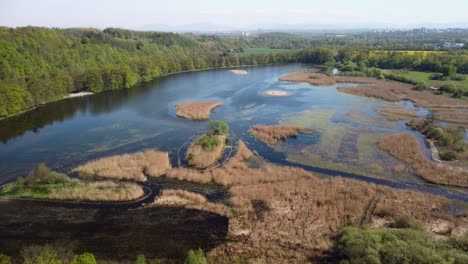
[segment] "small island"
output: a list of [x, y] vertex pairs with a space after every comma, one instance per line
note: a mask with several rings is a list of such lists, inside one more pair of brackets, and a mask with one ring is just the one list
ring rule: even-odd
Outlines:
[[167, 170], [171, 168], [171, 166], [168, 153], [154, 150], [148, 150], [129, 154], [124, 154], [101, 158], [93, 161], [91, 161], [73, 169], [73, 171], [83, 176], [91, 176], [101, 178], [120, 180], [129, 180], [141, 182], [146, 181], [147, 177], [158, 177], [165, 174]]
[[249, 73], [245, 70], [242, 70], [234, 69], [229, 71], [232, 73], [238, 75], [245, 75]]
[[305, 128], [300, 126], [288, 125], [256, 125], [250, 129], [250, 132], [253, 136], [266, 144], [275, 145], [281, 141], [285, 140], [289, 137], [297, 137], [301, 133], [311, 133], [315, 132], [314, 130]]
[[222, 102], [214, 101], [201, 102], [189, 101], [179, 103], [175, 105], [176, 113], [177, 116], [183, 118], [197, 120], [205, 120], [209, 118], [212, 110], [224, 104]]
[[226, 144], [229, 128], [229, 126], [224, 122], [220, 120], [210, 121], [209, 126], [210, 130], [205, 134], [201, 136], [188, 148], [186, 157], [189, 166], [199, 169], [205, 169], [211, 166], [217, 162], [221, 157], [224, 151]]
[[19, 177], [16, 182], [3, 187], [0, 191], [0, 196], [8, 198], [28, 198], [39, 199], [85, 201], [105, 201], [109, 202], [118, 201], [130, 201], [138, 199], [144, 195], [143, 189], [138, 185], [134, 183], [124, 182], [118, 182], [107, 180], [90, 182], [71, 178], [65, 174], [52, 171], [44, 164], [40, 164], [30, 172], [26, 178]]
[[267, 91], [264, 91], [263, 94], [269, 96], [289, 96], [290, 94], [289, 92], [276, 90], [271, 90]]

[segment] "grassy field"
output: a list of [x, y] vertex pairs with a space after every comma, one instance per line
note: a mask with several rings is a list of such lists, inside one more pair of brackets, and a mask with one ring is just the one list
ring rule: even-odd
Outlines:
[[0, 196], [4, 196], [13, 198], [22, 197], [34, 198], [41, 199], [45, 199], [49, 198], [49, 190], [54, 189], [60, 190], [66, 188], [71, 188], [71, 185], [67, 183], [61, 183], [57, 184], [38, 184], [33, 186], [27, 187], [19, 188], [15, 185], [11, 185], [4, 188], [0, 190]]
[[249, 55], [256, 54], [265, 54], [276, 53], [286, 51], [290, 51], [287, 49], [274, 49], [266, 47], [262, 48], [250, 48], [246, 49], [244, 53]]
[[458, 81], [448, 80], [450, 81], [430, 80], [429, 77], [434, 73], [428, 72], [411, 71], [391, 70], [386, 70], [386, 72], [391, 73], [389, 72], [396, 73], [397, 73], [419, 82], [423, 81], [427, 83], [432, 86], [436, 86], [438, 87], [445, 84], [452, 83], [459, 87], [461, 87], [465, 89], [468, 89], [468, 74], [460, 74], [458, 75], [463, 75], [465, 77], [465, 81]]

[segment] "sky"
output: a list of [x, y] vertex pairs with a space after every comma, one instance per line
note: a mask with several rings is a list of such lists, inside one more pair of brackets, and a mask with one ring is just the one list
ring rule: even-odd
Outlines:
[[98, 28], [115, 27], [142, 29], [165, 25], [169, 28], [181, 27], [189, 25], [201, 27], [208, 25], [225, 29], [236, 29], [258, 27], [269, 28], [283, 26], [290, 27], [330, 25], [337, 27], [367, 27], [378, 28], [382, 27], [429, 26], [461, 26], [468, 27], [468, 0], [393, 0], [389, 1], [375, 0], [241, 0], [234, 1], [214, 0], [133, 0], [129, 1], [119, 0], [0, 0], [0, 25], [12, 27], [30, 25], [52, 27], [94, 27]]

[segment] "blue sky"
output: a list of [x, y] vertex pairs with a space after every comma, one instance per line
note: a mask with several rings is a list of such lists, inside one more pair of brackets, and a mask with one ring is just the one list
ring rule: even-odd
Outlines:
[[445, 0], [441, 1], [425, 0], [394, 0], [390, 1], [368, 0], [281, 0], [239, 0], [235, 1], [207, 0], [192, 1], [188, 0], [133, 0], [129, 1], [115, 0], [0, 0], [0, 25], [9, 26], [22, 26], [29, 25], [55, 27], [94, 27], [103, 28], [111, 26], [130, 28], [137, 28], [147, 25], [166, 25], [207, 24], [220, 25], [233, 28], [250, 27], [267, 27], [273, 25], [290, 25], [307, 24], [340, 25], [344, 26], [359, 25], [377, 26], [390, 24], [397, 26], [430, 24], [454, 24], [468, 26], [468, 0]]

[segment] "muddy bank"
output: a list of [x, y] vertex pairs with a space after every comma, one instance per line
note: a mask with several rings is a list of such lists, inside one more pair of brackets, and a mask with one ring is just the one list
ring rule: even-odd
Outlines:
[[120, 260], [134, 260], [137, 254], [143, 254], [149, 258], [165, 258], [181, 260], [189, 249], [201, 248], [207, 251], [222, 243], [225, 239], [228, 227], [228, 218], [212, 213], [175, 207], [169, 208], [142, 208], [129, 210], [123, 209], [69, 209], [53, 206], [39, 206], [34, 202], [14, 201], [0, 201], [0, 247], [3, 253], [17, 257], [24, 246], [37, 245], [48, 243], [58, 243], [71, 247], [77, 252], [93, 252], [99, 259]]

